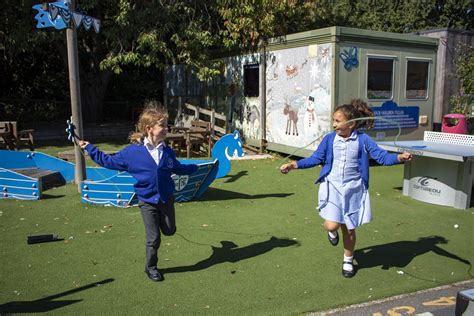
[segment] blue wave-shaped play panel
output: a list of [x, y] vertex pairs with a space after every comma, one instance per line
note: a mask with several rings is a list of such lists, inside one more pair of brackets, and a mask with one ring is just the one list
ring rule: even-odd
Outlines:
[[41, 196], [41, 183], [36, 179], [29, 177], [8, 169], [0, 168], [0, 199], [2, 198], [6, 199], [9, 198], [13, 199], [30, 200], [38, 200]]
[[[134, 185], [137, 181], [125, 171], [104, 179], [90, 180], [90, 179], [83, 181], [81, 185], [81, 202], [94, 204], [121, 207], [135, 206], [138, 202], [134, 192]], [[175, 191], [174, 196], [176, 202], [185, 202], [200, 197], [203, 193], [216, 177], [219, 163], [217, 160], [211, 161], [210, 160], [204, 161], [200, 160], [198, 164], [198, 169], [192, 175], [172, 175], [175, 185]], [[188, 160], [181, 160], [182, 164], [196, 163], [198, 161]], [[101, 168], [96, 168], [97, 174], [109, 169]]]
[[[16, 170], [45, 170], [58, 172], [65, 182], [74, 182], [75, 164], [51, 156], [40, 152], [29, 152], [0, 150], [0, 199], [9, 198], [27, 200], [39, 200], [42, 195], [42, 184], [38, 179], [21, 174]], [[81, 198], [82, 202], [104, 205], [112, 205], [120, 207], [135, 205], [137, 201], [134, 192], [135, 179], [128, 173], [97, 167], [86, 167], [87, 180], [83, 181], [81, 185]], [[198, 170], [191, 175], [185, 176], [172, 175], [175, 184], [175, 201], [180, 202], [185, 202], [201, 196], [216, 177], [219, 164], [217, 160], [180, 160], [184, 164], [198, 164]]]
[[[58, 172], [63, 182], [74, 182], [75, 164], [57, 158], [40, 152], [32, 152], [0, 150], [0, 199], [8, 198], [30, 200], [37, 200], [41, 198], [43, 189], [41, 180], [22, 174], [17, 170], [28, 169], [32, 170]], [[198, 164], [198, 170], [190, 175], [172, 175], [175, 184], [175, 201], [182, 202], [200, 198], [214, 180], [227, 175], [230, 169], [230, 156], [236, 155], [240, 157], [244, 155], [239, 132], [235, 131], [234, 133], [225, 135], [214, 145], [212, 152], [213, 160], [200, 160], [180, 159], [181, 164]], [[87, 180], [81, 182], [81, 200], [86, 203], [124, 207], [135, 205], [138, 201], [134, 193], [134, 185], [137, 181], [128, 173], [97, 167], [86, 167]]]

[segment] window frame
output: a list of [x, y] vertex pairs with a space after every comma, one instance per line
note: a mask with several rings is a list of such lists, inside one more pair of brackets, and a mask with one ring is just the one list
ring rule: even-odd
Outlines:
[[[366, 64], [366, 76], [365, 95], [368, 101], [379, 102], [387, 101], [389, 100], [393, 100], [394, 96], [395, 76], [395, 62], [398, 58], [394, 55], [387, 55], [371, 54], [367, 54], [366, 57], [367, 57]], [[369, 98], [368, 93], [368, 84], [369, 64], [369, 60], [371, 59], [375, 59], [392, 60], [392, 68], [391, 89], [391, 95], [389, 98], [381, 99], [382, 98], [378, 99]]]
[[[430, 83], [430, 74], [431, 70], [432, 60], [431, 58], [415, 57], [405, 57], [405, 70], [404, 91], [404, 97], [406, 100], [415, 101], [425, 101], [429, 99]], [[428, 68], [426, 80], [426, 96], [422, 98], [408, 98], [407, 95], [407, 91], [408, 69], [408, 62], [410, 61], [414, 61], [427, 62], [428, 64]]]
[[[260, 71], [261, 73], [260, 67], [260, 63], [256, 62], [255, 62], [244, 64], [242, 69], [243, 73], [243, 93], [244, 97], [250, 97], [248, 98], [256, 97], [260, 97]], [[257, 69], [258, 74], [257, 77], [257, 87], [256, 91], [257, 91], [256, 95], [248, 93], [248, 86], [246, 78], [246, 69]]]

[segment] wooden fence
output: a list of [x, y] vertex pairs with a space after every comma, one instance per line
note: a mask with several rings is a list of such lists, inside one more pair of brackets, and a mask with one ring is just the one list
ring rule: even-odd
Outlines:
[[214, 132], [221, 134], [227, 134], [227, 123], [225, 114], [218, 113], [214, 110], [205, 109], [185, 102], [184, 106], [178, 106], [178, 111], [175, 120], [175, 126], [182, 127], [191, 127], [191, 120], [200, 120], [210, 122], [212, 128]]

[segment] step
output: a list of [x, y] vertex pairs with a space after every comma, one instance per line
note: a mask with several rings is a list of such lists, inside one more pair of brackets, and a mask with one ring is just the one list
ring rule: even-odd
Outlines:
[[42, 192], [51, 188], [61, 186], [67, 184], [64, 178], [60, 172], [56, 171], [37, 168], [19, 168], [17, 169], [10, 169], [13, 171], [26, 176], [37, 179], [41, 182]]
[[[71, 162], [75, 162], [75, 153], [74, 149], [72, 150], [58, 152], [57, 157], [60, 159]], [[115, 151], [103, 151], [104, 153], [109, 154], [114, 154], [117, 152]], [[88, 155], [87, 151], [84, 151], [84, 154], [86, 159], [90, 159], [89, 155]]]

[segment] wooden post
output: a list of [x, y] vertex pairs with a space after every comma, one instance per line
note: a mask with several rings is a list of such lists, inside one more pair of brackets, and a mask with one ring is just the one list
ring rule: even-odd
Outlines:
[[[74, 25], [67, 28], [66, 32], [69, 75], [72, 121], [76, 128], [75, 132], [80, 139], [83, 139], [82, 112], [81, 107], [80, 85], [80, 81], [78, 59], [78, 54], [76, 30]], [[76, 143], [74, 146], [76, 163], [75, 168], [75, 181], [78, 186], [78, 192], [81, 192], [81, 183], [85, 178], [85, 160], [80, 148]], [[71, 11], [75, 9], [75, 5], [74, 0], [69, 0], [70, 6], [69, 5]]]
[[198, 120], [199, 120], [200, 113], [200, 109], [199, 106], [196, 106], [195, 109], [195, 119]]
[[210, 116], [211, 130], [211, 136], [214, 137], [215, 120], [215, 110], [213, 109], [212, 108]]
[[267, 60], [266, 51], [266, 40], [263, 43], [263, 51], [262, 53], [260, 59], [260, 79], [261, 83], [260, 88], [260, 98], [261, 102], [260, 117], [260, 127], [261, 131], [260, 140], [260, 153], [264, 152], [266, 148], [266, 100], [266, 92], [267, 94], [266, 87], [266, 64]]

